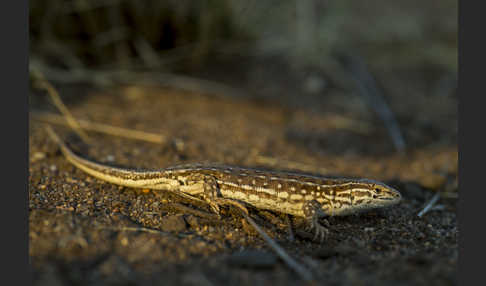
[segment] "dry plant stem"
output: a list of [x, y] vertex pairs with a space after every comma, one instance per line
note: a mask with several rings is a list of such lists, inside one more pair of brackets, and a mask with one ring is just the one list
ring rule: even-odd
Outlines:
[[[168, 141], [167, 137], [161, 134], [157, 134], [148, 132], [125, 128], [90, 121], [81, 119], [76, 119], [82, 129], [125, 138], [144, 141], [159, 144], [163, 144]], [[311, 172], [324, 173], [328, 172], [328, 169], [321, 167], [288, 160], [284, 160], [262, 155], [255, 155], [253, 159], [259, 164], [270, 167], [281, 166], [288, 169], [296, 169], [307, 172]], [[34, 120], [46, 123], [67, 126], [69, 126], [64, 117], [51, 113], [31, 112], [30, 115]]]
[[67, 83], [74, 83], [87, 82], [93, 84], [102, 86], [116, 84], [114, 83], [157, 85], [166, 86], [192, 92], [239, 97], [247, 96], [243, 92], [236, 88], [217, 82], [185, 76], [166, 73], [148, 72], [137, 72], [125, 70], [106, 70], [102, 71], [98, 70], [80, 69], [63, 70], [51, 67], [43, 63], [38, 59], [32, 58], [29, 65], [44, 73], [46, 78], [54, 82]]
[[275, 253], [293, 270], [303, 279], [307, 282], [313, 282], [314, 278], [312, 273], [301, 265], [297, 263], [294, 259], [287, 254], [283, 248], [282, 248], [262, 230], [254, 220], [250, 217], [242, 210], [242, 214], [245, 218], [252, 226], [262, 237]]
[[[81, 119], [76, 119], [82, 129], [97, 132], [114, 136], [160, 144], [165, 144], [168, 140], [166, 136], [159, 134], [142, 131], [114, 126]], [[306, 172], [323, 173], [327, 173], [329, 170], [323, 167], [287, 160], [261, 155], [254, 155], [250, 157], [258, 164], [270, 167], [280, 166], [289, 169], [294, 169]], [[37, 121], [58, 125], [69, 126], [64, 117], [55, 114], [42, 112], [30, 112], [31, 118]], [[174, 137], [173, 141], [181, 140]]]
[[[106, 124], [89, 121], [80, 119], [76, 119], [76, 122], [78, 122], [80, 127], [85, 130], [93, 131], [110, 135], [115, 136], [138, 140], [159, 144], [163, 144], [167, 142], [167, 138], [163, 135], [130, 129], [118, 127]], [[66, 122], [66, 118], [61, 116], [50, 113], [31, 112], [31, 117], [35, 120], [47, 123], [59, 125], [70, 126], [68, 122]]]
[[37, 79], [35, 83], [38, 88], [46, 90], [46, 91], [54, 104], [64, 116], [67, 123], [80, 137], [85, 143], [90, 143], [91, 141], [89, 137], [80, 126], [79, 124], [62, 101], [57, 90], [46, 80], [45, 80], [43, 74], [37, 71], [33, 71], [36, 75]]
[[387, 104], [381, 91], [377, 86], [375, 81], [372, 75], [362, 60], [357, 57], [344, 54], [341, 56], [357, 86], [360, 94], [365, 100], [365, 101], [376, 113], [384, 123], [391, 138], [395, 148], [399, 152], [404, 152], [406, 148], [406, 144], [400, 128], [394, 114]]
[[[174, 234], [170, 233], [161, 231], [153, 229], [151, 229], [143, 227], [96, 227], [99, 229], [104, 229], [116, 231], [120, 231], [143, 232], [149, 233], [162, 235], [167, 236], [171, 236]], [[188, 235], [177, 233], [179, 234], [175, 234], [179, 237], [187, 237]]]
[[421, 217], [430, 210], [439, 199], [440, 197], [440, 193], [437, 192], [430, 200], [426, 205], [417, 215], [419, 217]]

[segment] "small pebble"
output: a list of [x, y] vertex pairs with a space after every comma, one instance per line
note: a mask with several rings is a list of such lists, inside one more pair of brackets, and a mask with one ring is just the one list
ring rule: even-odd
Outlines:
[[160, 222], [160, 226], [163, 231], [175, 232], [179, 232], [187, 230], [187, 226], [185, 221], [183, 217], [179, 215], [175, 215], [171, 216], [163, 217]]

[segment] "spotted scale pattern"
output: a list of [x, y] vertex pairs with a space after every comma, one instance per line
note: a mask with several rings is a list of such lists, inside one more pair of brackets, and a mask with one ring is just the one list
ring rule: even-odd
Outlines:
[[225, 201], [241, 202], [257, 208], [281, 212], [309, 219], [313, 228], [319, 233], [323, 233], [326, 229], [318, 224], [317, 218], [323, 216], [345, 215], [375, 208], [385, 207], [398, 203], [402, 197], [398, 191], [380, 182], [367, 179], [341, 178], [331, 178], [288, 172], [280, 172], [215, 164], [198, 164], [180, 165], [158, 170], [143, 170], [112, 167], [86, 159], [72, 152], [50, 127], [47, 130], [52, 139], [57, 142], [68, 161], [89, 174], [100, 179], [116, 184], [130, 187], [174, 191], [189, 198], [199, 198], [209, 203], [213, 211], [219, 212], [219, 203]]

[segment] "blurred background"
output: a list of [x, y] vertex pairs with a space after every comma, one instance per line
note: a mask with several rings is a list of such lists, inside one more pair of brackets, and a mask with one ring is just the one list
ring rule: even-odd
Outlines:
[[[379, 126], [389, 138], [389, 143], [379, 148], [394, 151], [434, 144], [455, 144], [457, 131], [457, 1], [451, 0], [430, 1], [406, 0], [335, 1], [317, 0], [285, 1], [207, 1], [49, 0], [45, 1], [30, 1], [30, 67], [42, 72], [44, 77], [59, 88], [87, 86], [105, 88], [112, 88], [121, 84], [143, 84], [158, 85], [221, 96], [256, 99], [263, 104], [275, 103], [303, 109], [310, 114], [331, 112]], [[297, 139], [306, 134], [294, 134]], [[71, 92], [63, 91], [68, 98]], [[31, 97], [31, 105], [37, 102]]]

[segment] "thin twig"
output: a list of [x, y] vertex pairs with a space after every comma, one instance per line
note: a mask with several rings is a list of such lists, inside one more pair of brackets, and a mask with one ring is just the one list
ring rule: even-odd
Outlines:
[[395, 148], [399, 152], [405, 151], [406, 147], [405, 141], [398, 123], [392, 111], [387, 104], [381, 91], [378, 87], [373, 76], [361, 59], [357, 57], [345, 54], [341, 54], [340, 57], [355, 81], [359, 92], [369, 106], [374, 110], [384, 123], [391, 138]]
[[97, 229], [104, 229], [118, 231], [125, 231], [138, 232], [138, 231], [167, 236], [171, 236], [176, 235], [180, 237], [186, 237], [189, 235], [179, 233], [175, 234], [174, 234], [167, 232], [157, 230], [143, 227], [124, 227], [126, 226], [120, 227], [114, 227], [105, 226], [101, 227], [97, 227]]
[[430, 200], [425, 206], [417, 215], [419, 217], [421, 217], [432, 208], [433, 205], [437, 202], [440, 197], [440, 193], [438, 191]]
[[[267, 243], [283, 261], [306, 281], [310, 282], [314, 280], [312, 273], [298, 263], [286, 253], [284, 249], [280, 247], [277, 243], [264, 232], [248, 214], [248, 210], [243, 206], [236, 202], [230, 203], [240, 209], [242, 214], [245, 218], [255, 229], [263, 238]], [[100, 229], [106, 229], [120, 231], [139, 231], [157, 234], [164, 235], [173, 235], [170, 233], [161, 231], [142, 227], [97, 227]], [[181, 237], [185, 237], [188, 235], [180, 234], [176, 234]]]
[[253, 227], [262, 237], [265, 241], [271, 248], [285, 263], [305, 280], [305, 281], [310, 282], [314, 280], [312, 273], [305, 268], [299, 264], [289, 255], [285, 251], [282, 247], [281, 247], [261, 229], [257, 223], [249, 216], [249, 213], [246, 207], [235, 201], [230, 200], [226, 200], [226, 202], [235, 206], [240, 210], [243, 216]]
[[301, 265], [297, 263], [294, 259], [287, 254], [283, 248], [282, 248], [272, 239], [255, 223], [253, 219], [251, 219], [245, 212], [241, 212], [245, 218], [255, 229], [263, 238], [267, 243], [275, 252], [285, 263], [305, 280], [305, 281], [310, 282], [315, 281], [312, 273]]
[[54, 104], [63, 115], [67, 123], [80, 137], [85, 143], [91, 142], [89, 137], [82, 129], [77, 121], [73, 116], [69, 110], [65, 105], [59, 95], [58, 91], [44, 78], [43, 74], [39, 71], [34, 69], [32, 71], [36, 78], [35, 85], [40, 89], [44, 89], [48, 94]]
[[[166, 136], [160, 134], [152, 133], [131, 129], [123, 128], [101, 123], [99, 123], [81, 119], [76, 119], [82, 129], [106, 134], [110, 135], [149, 142], [151, 143], [162, 144], [166, 143], [168, 141]], [[31, 112], [30, 114], [33, 119], [39, 121], [47, 123], [60, 125], [69, 126], [64, 117], [54, 114], [50, 113], [38, 112]]]
[[125, 70], [99, 70], [79, 69], [63, 70], [46, 65], [39, 59], [34, 57], [30, 59], [29, 65], [41, 71], [45, 76], [49, 80], [62, 83], [75, 83], [86, 82], [98, 85], [108, 85], [116, 83], [132, 84], [140, 84], [159, 85], [166, 86], [192, 92], [204, 93], [216, 95], [221, 95], [239, 97], [247, 96], [243, 92], [236, 88], [218, 82], [202, 79], [186, 76], [166, 73], [150, 72], [141, 72]]
[[439, 205], [435, 205], [430, 209], [431, 211], [438, 210], [443, 210], [447, 207], [445, 205], [441, 204]]

